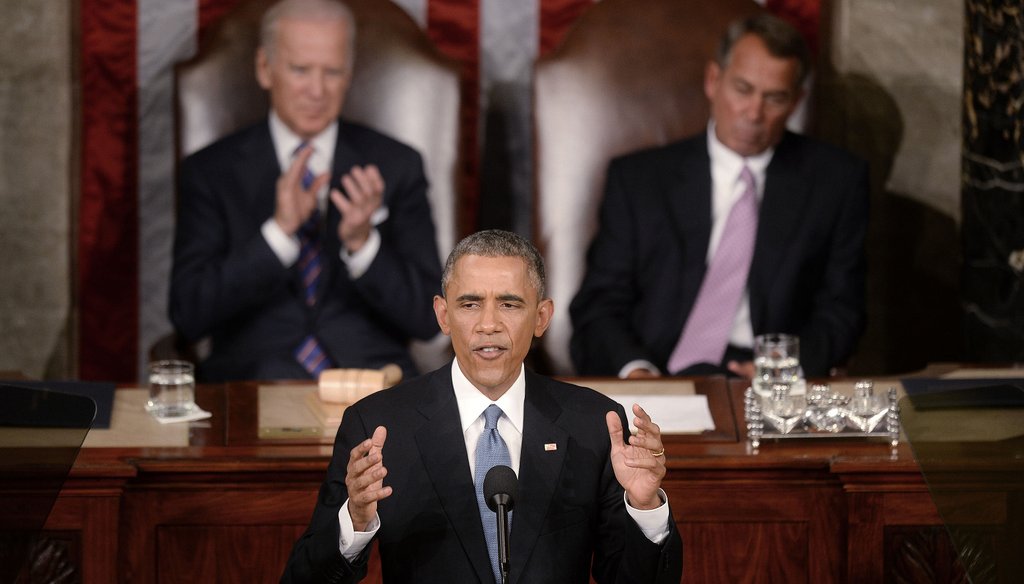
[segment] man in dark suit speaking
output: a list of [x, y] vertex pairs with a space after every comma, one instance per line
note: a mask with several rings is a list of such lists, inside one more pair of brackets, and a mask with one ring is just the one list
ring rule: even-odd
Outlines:
[[268, 119], [219, 141], [186, 159], [181, 167], [179, 204], [169, 311], [177, 332], [190, 342], [211, 335], [212, 353], [199, 370], [205, 380], [302, 378], [315, 377], [327, 367], [376, 367], [397, 363], [409, 377], [417, 372], [406, 347], [412, 338], [428, 339], [437, 334], [429, 301], [437, 290], [440, 267], [421, 156], [412, 149], [373, 130], [338, 119], [352, 75], [355, 27], [349, 8], [333, 0], [285, 0], [271, 7], [263, 17], [256, 67], [258, 82], [269, 92], [271, 107]]
[[489, 466], [500, 457], [519, 477], [511, 516], [509, 583], [586, 584], [591, 574], [597, 582], [679, 583], [682, 569], [682, 545], [660, 484], [666, 472], [661, 430], [639, 406], [632, 407], [637, 433], [623, 441], [626, 418], [622, 407], [599, 393], [527, 372], [522, 363], [534, 338], [544, 334], [554, 309], [546, 295], [543, 263], [536, 249], [522, 237], [503, 231], [484, 231], [460, 241], [447, 260], [442, 281], [443, 296], [434, 297], [434, 309], [440, 330], [451, 337], [457, 358], [450, 365], [396, 387], [370, 396], [347, 408], [335, 442], [333, 457], [309, 527], [294, 547], [281, 582], [356, 582], [365, 575], [371, 540], [378, 540], [385, 583], [500, 583], [494, 514], [483, 504], [480, 485]]
[[752, 377], [751, 349], [755, 334], [788, 333], [801, 337], [801, 364], [808, 376], [822, 376], [849, 358], [864, 327], [864, 244], [867, 222], [867, 168], [862, 162], [831, 146], [785, 131], [785, 124], [800, 100], [809, 65], [808, 51], [798, 32], [776, 17], [760, 15], [730, 25], [714, 61], [707, 66], [704, 87], [712, 110], [707, 132], [689, 139], [615, 159], [609, 167], [598, 232], [588, 253], [586, 276], [570, 308], [573, 322], [572, 356], [579, 374], [629, 377], [726, 372]]

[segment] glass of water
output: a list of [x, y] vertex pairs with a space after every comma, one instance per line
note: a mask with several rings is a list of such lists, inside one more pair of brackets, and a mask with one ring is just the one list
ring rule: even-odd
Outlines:
[[802, 375], [799, 358], [800, 352], [798, 335], [776, 334], [757, 335], [754, 340], [754, 355], [755, 375], [753, 381], [755, 391], [765, 396], [770, 396], [772, 385], [778, 383], [787, 384], [791, 386], [797, 385]]
[[194, 370], [193, 364], [187, 361], [175, 360], [163, 360], [149, 363], [149, 398], [146, 405], [146, 410], [156, 416], [166, 418], [173, 418], [185, 416], [191, 414], [195, 408], [194, 395], [195, 391]]

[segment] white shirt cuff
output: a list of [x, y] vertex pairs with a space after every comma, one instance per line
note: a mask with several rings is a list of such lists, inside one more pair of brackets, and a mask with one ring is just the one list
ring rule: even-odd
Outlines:
[[660, 507], [650, 510], [640, 510], [631, 506], [625, 492], [624, 499], [627, 511], [647, 538], [652, 542], [659, 545], [667, 538], [670, 532], [669, 524], [670, 516], [667, 500], [667, 496], [663, 489], [659, 489], [658, 493], [662, 503]]
[[339, 253], [341, 259], [345, 264], [349, 274], [352, 279], [357, 279], [363, 275], [369, 268], [376, 256], [381, 246], [381, 236], [375, 228], [371, 230], [366, 242], [357, 252], [350, 254], [343, 245]]
[[625, 364], [620, 370], [618, 376], [619, 378], [624, 379], [628, 377], [633, 371], [640, 369], [644, 369], [659, 377], [661, 373], [657, 367], [649, 361], [642, 359], [636, 359]]
[[360, 555], [365, 548], [372, 540], [380, 526], [379, 516], [375, 516], [367, 527], [367, 531], [363, 532], [355, 531], [348, 508], [347, 500], [340, 509], [338, 515], [340, 526], [339, 549], [343, 556], [351, 562]]
[[298, 260], [300, 252], [300, 244], [297, 236], [289, 236], [284, 232], [272, 217], [264, 222], [261, 227], [261, 233], [269, 246], [281, 262], [283, 266], [289, 267]]

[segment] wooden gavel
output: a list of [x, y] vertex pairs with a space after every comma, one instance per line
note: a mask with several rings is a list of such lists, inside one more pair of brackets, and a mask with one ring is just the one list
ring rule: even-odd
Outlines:
[[351, 404], [366, 396], [399, 383], [402, 378], [402, 369], [395, 364], [389, 364], [379, 369], [327, 369], [320, 374], [318, 382], [318, 396], [321, 401], [328, 403]]

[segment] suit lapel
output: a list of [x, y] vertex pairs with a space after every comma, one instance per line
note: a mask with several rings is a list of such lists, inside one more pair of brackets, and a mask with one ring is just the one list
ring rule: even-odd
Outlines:
[[248, 199], [240, 202], [240, 208], [252, 210], [250, 216], [257, 228], [268, 218], [273, 216], [276, 204], [276, 183], [281, 172], [267, 122], [252, 127], [237, 151], [237, 156], [233, 163], [232, 170], [242, 188], [239, 195]]
[[763, 322], [772, 283], [776, 281], [775, 275], [788, 255], [793, 236], [797, 232], [807, 205], [807, 199], [810, 195], [809, 187], [802, 178], [800, 156], [793, 137], [787, 133], [779, 144], [766, 171], [765, 188], [760, 208], [757, 234], [748, 283], [750, 294], [751, 318], [755, 334], [759, 329], [758, 324]]
[[536, 544], [557, 486], [568, 448], [569, 434], [555, 423], [561, 414], [561, 408], [550, 396], [546, 387], [547, 381], [527, 370], [523, 436], [519, 470], [518, 493], [513, 515], [511, 534], [511, 554], [510, 581], [517, 582], [523, 573]]
[[[343, 262], [333, 261], [339, 254], [341, 250], [341, 243], [337, 234], [341, 216], [328, 194], [325, 227], [322, 239], [322, 249], [325, 257], [322, 280], [327, 284], [319, 286], [318, 295], [318, 301], [330, 289], [335, 278], [347, 278], [346, 274], [337, 272], [344, 270]], [[332, 165], [331, 178], [328, 187], [332, 189], [336, 188], [340, 190], [340, 177], [349, 172], [353, 166], [366, 164], [348, 137], [345, 123], [339, 120], [338, 133]]]
[[454, 529], [465, 552], [482, 582], [488, 582], [493, 579], [489, 557], [484, 538], [481, 520], [467, 458], [465, 438], [462, 432], [457, 402], [454, 396], [449, 366], [438, 371], [432, 376], [430, 388], [431, 394], [419, 409], [428, 421], [416, 432], [416, 443], [424, 466], [444, 511]]
[[672, 173], [674, 180], [666, 191], [668, 207], [679, 244], [683, 250], [684, 263], [682, 276], [677, 280], [682, 283], [677, 307], [667, 332], [666, 341], [675, 344], [695, 301], [707, 267], [706, 257], [711, 233], [711, 207], [712, 191], [709, 156], [707, 152], [707, 136], [703, 133], [683, 143], [677, 160], [673, 157], [672, 161], [677, 162]]

